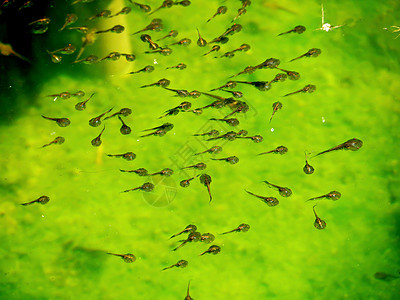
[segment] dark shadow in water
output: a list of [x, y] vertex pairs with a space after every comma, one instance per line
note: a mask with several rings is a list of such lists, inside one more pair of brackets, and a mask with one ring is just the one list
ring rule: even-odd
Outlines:
[[[35, 299], [39, 300], [44, 299], [42, 300], [48, 299], [45, 297], [37, 297], [37, 295], [24, 293], [20, 290], [19, 285], [21, 283], [8, 282], [4, 282], [3, 279], [0, 285], [0, 294], [2, 299]], [[12, 280], [11, 277], [10, 275], [10, 280]]]
[[[0, 125], [10, 124], [21, 113], [30, 106], [35, 104], [35, 100], [44, 83], [56, 76], [62, 74], [78, 80], [94, 72], [92, 67], [84, 65], [75, 65], [70, 63], [76, 58], [76, 53], [63, 56], [63, 61], [57, 65], [53, 63], [46, 50], [52, 51], [65, 47], [71, 42], [78, 50], [81, 46], [82, 33], [71, 30], [58, 31], [64, 25], [66, 14], [76, 12], [78, 19], [76, 25], [80, 26], [84, 25], [88, 16], [92, 15], [100, 4], [105, 5], [108, 1], [100, 1], [96, 3], [78, 4], [72, 6], [70, 1], [61, 1], [54, 3], [54, 1], [34, 1], [31, 7], [20, 9], [24, 2], [10, 0], [11, 4], [5, 7], [0, 7], [0, 43], [11, 45], [13, 50], [28, 59], [30, 63], [12, 55], [6, 56], [0, 54]], [[45, 17], [51, 18], [46, 32], [42, 34], [32, 34], [32, 27], [29, 23]], [[84, 55], [94, 54], [88, 52]]]
[[[79, 246], [75, 246], [73, 242], [70, 241], [65, 244], [64, 245], [62, 254], [59, 258], [57, 263], [63, 268], [69, 270], [73, 269], [74, 270], [81, 275], [87, 277], [94, 279], [99, 277], [103, 268], [104, 263], [107, 258], [106, 252], [100, 250], [87, 248]], [[116, 262], [121, 263], [120, 260]]]

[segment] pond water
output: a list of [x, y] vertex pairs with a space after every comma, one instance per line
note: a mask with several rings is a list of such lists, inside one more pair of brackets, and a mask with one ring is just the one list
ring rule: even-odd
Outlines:
[[[0, 41], [31, 62], [12, 55], [0, 57], [1, 78], [0, 183], [0, 299], [184, 299], [190, 280], [190, 296], [197, 299], [399, 299], [400, 269], [399, 244], [400, 222], [399, 135], [399, 44], [396, 31], [400, 6], [397, 1], [324, 1], [325, 23], [340, 27], [329, 31], [315, 30], [321, 27], [321, 1], [254, 1], [246, 8], [247, 12], [232, 22], [243, 1], [194, 1], [188, 6], [174, 5], [149, 15], [128, 1], [95, 1], [88, 3], [65, 1], [38, 3], [22, 8], [24, 0], [1, 7]], [[249, 110], [232, 114], [241, 123], [233, 128], [226, 122], [209, 119], [222, 119], [240, 105], [204, 109], [201, 115], [180, 110], [178, 114], [159, 118], [166, 111], [187, 100], [193, 109], [208, 105], [217, 100], [204, 94], [197, 98], [176, 96], [176, 92], [155, 86], [139, 88], [165, 78], [170, 81], [169, 89], [206, 92], [226, 99], [233, 95], [220, 90], [208, 92], [232, 80], [251, 82], [272, 80], [281, 70], [265, 68], [230, 78], [248, 66], [256, 66], [270, 58], [280, 59], [279, 69], [299, 72], [300, 79], [270, 83], [271, 89], [262, 92], [250, 84], [240, 83], [231, 91], [241, 91]], [[129, 61], [122, 55], [118, 60], [107, 59], [91, 64], [75, 63], [84, 34], [67, 28], [59, 32], [68, 13], [75, 13], [79, 19], [71, 27], [87, 26], [102, 31], [121, 24], [126, 29], [121, 33], [110, 32], [94, 34], [94, 43], [86, 45], [81, 58], [95, 55], [100, 59], [112, 52], [135, 55], [136, 59]], [[146, 27], [155, 18], [162, 18], [163, 30], [144, 32], [162, 47], [185, 38], [191, 39], [191, 45], [171, 45], [171, 55], [146, 54], [150, 46], [133, 33]], [[216, 239], [211, 243], [191, 242], [172, 252], [189, 235], [169, 238], [193, 223], [200, 233], [212, 233]], [[99, 127], [89, 126], [89, 120], [111, 109], [109, 115], [129, 107], [133, 113], [120, 117], [133, 131], [126, 135], [120, 134], [121, 122], [116, 116], [103, 121]], [[239, 137], [232, 141], [193, 135], [208, 132], [214, 128], [221, 135], [231, 131], [248, 130], [247, 137], [261, 135], [262, 143]], [[229, 42], [198, 47], [196, 27], [208, 43], [234, 25], [239, 23], [243, 28], [229, 37]], [[360, 139], [364, 143], [358, 151], [339, 150], [312, 157], [352, 138]], [[78, 48], [72, 55], [62, 55], [62, 62], [54, 63], [47, 52], [62, 48], [69, 44]], [[29, 23], [47, 16], [51, 20], [46, 33], [34, 34]], [[146, 176], [121, 171], [139, 168], [155, 173], [170, 167], [174, 174]], [[132, 12], [109, 18], [87, 19], [107, 9], [115, 14], [127, 5]], [[162, 136], [140, 137], [166, 122], [174, 127]], [[263, 181], [292, 189], [291, 197], [283, 197]], [[342, 196], [336, 201], [325, 199], [305, 201], [338, 190]], [[70, 119], [70, 125], [63, 128], [41, 116]], [[278, 198], [280, 204], [271, 206], [245, 191], [261, 196]], [[84, 91], [84, 96], [65, 99], [48, 95]], [[251, 225], [248, 231], [219, 235], [243, 223]], [[237, 51], [232, 58], [220, 56], [245, 44], [251, 45], [249, 51]], [[313, 48], [321, 49], [320, 55], [291, 60]], [[153, 191], [124, 191], [142, 186], [146, 181], [154, 184]], [[21, 205], [44, 195], [51, 199], [45, 204]], [[135, 255], [136, 260], [130, 263], [106, 253]], [[285, 96], [310, 84], [316, 86], [315, 91]], [[315, 170], [313, 174], [304, 174], [305, 153]], [[200, 179], [201, 173], [210, 175], [211, 203], [206, 185]], [[256, 155], [279, 147], [288, 147], [287, 153]], [[326, 228], [319, 230], [314, 227], [315, 213], [326, 223]], [[188, 261], [187, 267], [161, 270], [183, 259]], [[212, 245], [221, 246], [221, 253], [200, 255]], [[306, 32], [280, 35], [298, 25], [305, 26]], [[222, 147], [221, 153], [195, 155], [214, 146]], [[207, 165], [206, 170], [181, 169], [201, 162]], [[226, 6], [228, 11], [205, 23], [221, 6]], [[134, 152], [134, 160], [106, 156]], [[76, 104], [92, 96], [83, 111], [75, 109]], [[156, 41], [171, 30], [178, 30], [178, 36]], [[128, 74], [149, 65], [153, 66], [155, 71]], [[66, 142], [44, 147], [60, 135]], [[163, 1], [143, 1], [155, 10]], [[237, 165], [217, 159], [239, 157]], [[282, 103], [270, 122], [274, 102]], [[214, 45], [220, 45], [220, 51], [204, 55]], [[104, 130], [99, 147], [91, 143]], [[182, 188], [179, 182], [193, 177], [188, 187]], [[188, 65], [185, 69], [170, 68], [180, 63]], [[390, 274], [383, 278], [375, 272]]]

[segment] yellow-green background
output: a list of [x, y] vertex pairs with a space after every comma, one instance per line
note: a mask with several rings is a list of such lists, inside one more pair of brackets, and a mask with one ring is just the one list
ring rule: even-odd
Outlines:
[[[183, 299], [190, 279], [192, 298], [200, 299], [399, 299], [399, 281], [385, 282], [374, 279], [373, 274], [378, 271], [396, 274], [400, 270], [399, 247], [399, 84], [399, 38], [382, 28], [400, 24], [397, 1], [324, 1], [326, 22], [344, 27], [331, 32], [315, 31], [321, 25], [319, 1], [254, 1], [238, 21], [244, 29], [231, 37], [229, 43], [221, 46], [221, 54], [248, 42], [252, 49], [245, 53], [239, 52], [232, 59], [201, 56], [211, 47], [201, 48], [196, 45], [196, 26], [208, 42], [226, 30], [240, 5], [240, 1], [193, 1], [189, 7], [178, 6], [147, 16], [136, 8], [128, 15], [89, 23], [84, 19], [106, 8], [116, 12], [130, 2], [118, 1], [71, 5], [63, 0], [50, 8], [48, 16], [54, 19], [48, 32], [36, 38], [33, 82], [36, 88], [31, 92], [18, 83], [24, 73], [18, 70], [7, 70], [15, 79], [14, 89], [20, 89], [19, 97], [6, 100], [14, 106], [6, 112], [0, 132], [1, 165], [0, 240], [0, 299]], [[230, 113], [230, 109], [206, 110], [201, 116], [185, 113], [159, 120], [163, 112], [187, 99], [172, 97], [173, 93], [159, 88], [138, 89], [142, 85], [168, 77], [172, 88], [205, 91], [224, 84], [229, 76], [271, 57], [279, 58], [283, 69], [296, 70], [301, 74], [300, 80], [273, 84], [271, 91], [261, 92], [250, 86], [239, 85], [251, 110], [238, 116], [241, 128], [265, 138], [259, 145], [247, 140], [215, 143], [193, 138], [191, 134], [215, 127], [224, 132], [233, 129], [207, 120]], [[94, 45], [87, 47], [83, 56], [94, 54], [102, 58], [112, 51], [136, 54], [135, 62], [106, 61], [93, 65], [70, 65], [75, 57], [64, 56], [62, 64], [54, 65], [44, 50], [61, 48], [69, 43], [80, 46], [80, 34], [70, 31], [58, 33], [66, 14], [74, 10], [81, 20], [76, 25], [90, 25], [103, 30], [119, 23], [127, 28], [123, 34], [100, 34]], [[189, 47], [172, 46], [173, 52], [169, 57], [144, 54], [148, 47], [131, 33], [145, 27], [153, 17], [163, 18], [165, 31], [148, 34], [157, 39], [173, 28], [179, 31], [178, 39], [188, 36], [193, 41]], [[199, 243], [189, 244], [175, 252], [171, 251], [178, 243], [167, 238], [193, 222], [200, 231], [216, 234], [215, 244], [222, 246], [221, 254], [197, 256], [210, 246]], [[89, 143], [102, 129], [88, 126], [88, 120], [112, 107], [116, 111], [123, 107], [131, 107], [133, 114], [123, 119], [134, 129], [130, 136], [119, 134], [120, 123], [116, 118], [106, 121], [102, 145], [96, 149]], [[156, 186], [150, 199], [140, 192], [121, 194], [122, 190], [139, 186], [148, 179], [118, 171], [141, 167], [155, 172], [167, 167], [174, 169], [174, 175]], [[171, 160], [177, 158], [187, 164], [203, 160], [209, 167], [204, 171], [212, 177], [211, 190], [214, 198], [210, 206], [206, 189], [196, 178], [186, 190], [179, 186], [179, 181], [187, 178]], [[308, 161], [316, 168], [313, 175], [303, 174], [304, 151], [320, 152], [354, 137], [361, 139], [365, 145], [358, 151], [337, 151]], [[215, 157], [238, 156], [240, 160], [237, 166], [210, 160], [210, 155], [185, 158], [176, 154], [188, 147], [198, 152], [214, 145], [223, 145], [223, 152]], [[316, 211], [327, 224], [326, 230], [315, 230], [312, 203], [304, 201], [332, 190], [339, 190], [343, 197], [336, 202], [319, 202]], [[54, 101], [46, 95], [77, 90], [95, 94], [83, 112], [74, 110], [77, 98]], [[163, 137], [138, 138], [142, 130], [159, 125], [166, 120], [176, 126]], [[263, 184], [264, 179], [293, 189], [293, 197], [283, 198]], [[271, 80], [278, 72], [266, 69], [237, 78], [243, 80]], [[272, 208], [246, 193], [245, 189], [261, 195], [278, 197], [281, 204]], [[41, 118], [40, 114], [70, 118], [72, 124], [65, 129]], [[288, 62], [313, 47], [322, 49], [320, 57]], [[317, 85], [316, 92], [281, 98], [284, 94], [302, 88], [307, 84]], [[250, 232], [218, 236], [241, 223], [251, 224]], [[132, 150], [138, 157], [133, 161], [107, 157], [105, 153], [122, 153]], [[286, 155], [255, 155], [280, 145], [290, 148]], [[136, 262], [129, 264], [104, 252], [136, 254]], [[48, 195], [51, 200], [47, 205], [19, 206], [42, 195]], [[158, 61], [152, 74], [125, 75], [153, 63]], [[189, 260], [188, 268], [160, 271], [180, 259]], [[308, 28], [304, 34], [276, 35], [301, 24]], [[228, 6], [228, 12], [206, 24], [206, 20], [223, 4]], [[39, 148], [59, 135], [66, 137], [65, 144]], [[273, 102], [280, 100], [283, 106], [268, 126]], [[202, 97], [190, 100], [195, 108], [209, 104], [213, 99]], [[184, 71], [164, 69], [181, 62], [189, 65]], [[148, 1], [154, 10], [162, 1]], [[152, 196], [159, 200], [156, 205], [148, 204]]]

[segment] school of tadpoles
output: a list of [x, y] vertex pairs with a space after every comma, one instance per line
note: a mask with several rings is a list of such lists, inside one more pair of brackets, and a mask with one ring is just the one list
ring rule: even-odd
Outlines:
[[[212, 22], [216, 17], [231, 25], [220, 35], [207, 42], [194, 23], [192, 31], [197, 32], [196, 43], [186, 37], [176, 39], [179, 34], [175, 28], [168, 28], [166, 35], [162, 19], [153, 18], [146, 27], [132, 32], [132, 39], [137, 43], [147, 43], [150, 50], [143, 53], [128, 53], [112, 52], [101, 58], [94, 54], [86, 54], [88, 45], [94, 44], [98, 36], [104, 34], [118, 34], [127, 30], [124, 26], [117, 24], [113, 27], [100, 30], [85, 24], [97, 19], [113, 18], [136, 11], [150, 16], [160, 10], [166, 10], [183, 9], [192, 3], [186, 0], [182, 1], [165, 0], [155, 10], [146, 4], [142, 4], [128, 0], [131, 4], [114, 13], [109, 10], [102, 10], [95, 15], [85, 19], [74, 13], [66, 14], [65, 23], [58, 31], [72, 30], [82, 35], [82, 44], [76, 46], [71, 44], [59, 49], [47, 52], [52, 62], [57, 64], [63, 61], [63, 55], [77, 55], [72, 63], [95, 64], [105, 61], [115, 61], [124, 57], [128, 63], [136, 60], [136, 56], [160, 54], [166, 56], [174, 55], [174, 47], [198, 47], [205, 47], [204, 56], [219, 52], [222, 47], [228, 47], [229, 37], [242, 31], [242, 26], [236, 22], [246, 14], [251, 4], [250, 0], [238, 0], [228, 8], [238, 10], [232, 21], [225, 18], [228, 6], [220, 6], [204, 23]], [[243, 92], [236, 89], [243, 85], [250, 85], [262, 92], [266, 92], [275, 86], [287, 80], [296, 81], [300, 79], [299, 72], [280, 67], [280, 60], [276, 58], [269, 58], [252, 66], [243, 66], [242, 70], [231, 76], [226, 83], [216, 87], [210, 87], [210, 91], [204, 91], [170, 88], [171, 82], [165, 77], [138, 88], [162, 88], [166, 94], [172, 93], [176, 98], [187, 98], [183, 102], [162, 112], [157, 118], [168, 118], [168, 122], [161, 123], [156, 126], [142, 131], [138, 136], [151, 138], [160, 137], [168, 140], [168, 134], [174, 127], [173, 120], [176, 115], [183, 113], [191, 113], [203, 119], [205, 110], [215, 110], [228, 109], [224, 117], [215, 117], [204, 119], [221, 123], [234, 128], [240, 124], [239, 116], [249, 111], [249, 106], [243, 99]], [[88, 116], [88, 126], [101, 128], [99, 134], [90, 141], [94, 148], [102, 144], [101, 136], [107, 133], [106, 126], [100, 126], [111, 118], [118, 118], [121, 123], [120, 134], [129, 135], [134, 132], [124, 119], [132, 113], [132, 108], [124, 107], [115, 112], [113, 108], [100, 112], [95, 116]], [[223, 133], [215, 128], [206, 132], [193, 132], [193, 136], [200, 136], [206, 141], [234, 141], [238, 139], [248, 139], [256, 143], [263, 142], [263, 137], [259, 134], [249, 136], [247, 130], [227, 130]], [[194, 164], [180, 166], [181, 170], [190, 169], [198, 173], [188, 178], [181, 178], [180, 187], [187, 188], [196, 177], [201, 184], [207, 188], [208, 203], [212, 204], [213, 197], [211, 176], [203, 171], [207, 169], [206, 162], [200, 161]], [[174, 170], [170, 168], [150, 172], [144, 167], [119, 171], [126, 173], [132, 173], [147, 179], [143, 184], [120, 192], [125, 193], [134, 191], [151, 192], [158, 187], [151, 179], [152, 175], [168, 177], [174, 175]], [[347, 150], [356, 151], [362, 147], [363, 142], [355, 137], [344, 142], [340, 141], [328, 149], [309, 157], [310, 153], [305, 152], [305, 163], [303, 171], [306, 175], [314, 174], [314, 168], [308, 163], [311, 158], [337, 150]], [[170, 238], [186, 233], [188, 237], [182, 240], [174, 251], [191, 242], [213, 243], [216, 235], [209, 233], [200, 233], [195, 225], [191, 224]], [[206, 150], [192, 155], [199, 157], [211, 156], [210, 160], [225, 162], [227, 167], [238, 163], [240, 158], [232, 154], [222, 157], [216, 157], [223, 149], [218, 145], [211, 145]], [[44, 34], [52, 24], [51, 18], [43, 17], [29, 23], [33, 34]], [[276, 70], [276, 74], [272, 79], [265, 81], [246, 81], [245, 76], [263, 69]], [[87, 94], [82, 90], [74, 92], [64, 92], [48, 95], [55, 100], [67, 100], [73, 98], [84, 98]], [[292, 189], [263, 180], [266, 186], [273, 189], [282, 197], [291, 197]], [[41, 116], [46, 120], [51, 121], [63, 128], [71, 126], [71, 121], [65, 116]], [[261, 200], [270, 207], [278, 205], [280, 201], [274, 196], [257, 195], [243, 188], [248, 194]], [[302, 54], [294, 53], [292, 61], [305, 58], [317, 57], [322, 53], [319, 48], [311, 48]], [[218, 58], [232, 58], [239, 52], [247, 52], [251, 45], [244, 43], [239, 47], [221, 54]], [[307, 200], [314, 201], [323, 199], [336, 201], [341, 198], [341, 193], [334, 190]], [[86, 99], [75, 104], [75, 110], [82, 114], [90, 103], [96, 99], [96, 94], [92, 93]], [[316, 92], [316, 85], [307, 84], [302, 88], [281, 96], [285, 97], [299, 94], [306, 94]], [[304, 26], [298, 25], [293, 28], [282, 28], [283, 33], [277, 33], [278, 36], [289, 34], [302, 34], [307, 30]], [[269, 149], [257, 155], [287, 154], [288, 148], [281, 144], [274, 149]], [[118, 157], [131, 161], [142, 153], [127, 152], [123, 153], [105, 154], [109, 157]], [[249, 231], [250, 225], [242, 223], [236, 227], [230, 225], [223, 234]], [[279, 100], [272, 104], [272, 114], [265, 118], [265, 123], [271, 123], [273, 116], [284, 107]], [[194, 108], [189, 100], [204, 97], [213, 101], [205, 106]], [[326, 222], [317, 215], [314, 204], [312, 209], [315, 217], [314, 225], [316, 229], [326, 229]], [[46, 147], [69, 142], [62, 136], [58, 136], [41, 147], [52, 151]], [[152, 73], [157, 66], [146, 65], [127, 74]], [[212, 254], [216, 255], [221, 251], [221, 247], [214, 244], [198, 255]], [[132, 263], [137, 258], [132, 254], [118, 254], [106, 252], [108, 254], [121, 257], [125, 262]], [[34, 200], [21, 204], [25, 206], [35, 203], [47, 204], [51, 198], [42, 196]], [[183, 259], [161, 270], [165, 270], [175, 267], [183, 268], [188, 265], [188, 261]], [[166, 69], [176, 69], [185, 72], [187, 65], [183, 62]], [[13, 1], [7, 0], [1, 5], [5, 9], [16, 5]], [[18, 9], [28, 10], [35, 1], [28, 1]], [[77, 0], [70, 5], [83, 5], [94, 0]], [[26, 60], [16, 52], [10, 46], [9, 53]], [[231, 97], [224, 97], [214, 93], [229, 93]], [[186, 299], [192, 299], [189, 294], [189, 281]], [[243, 80], [235, 80], [239, 76]]]

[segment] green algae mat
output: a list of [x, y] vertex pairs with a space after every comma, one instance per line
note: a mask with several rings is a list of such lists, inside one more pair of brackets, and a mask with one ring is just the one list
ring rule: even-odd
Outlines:
[[[400, 231], [399, 126], [400, 38], [396, 40], [400, 4], [396, 1], [323, 1], [325, 26], [321, 21], [321, 1], [253, 1], [242, 15], [232, 21], [247, 1], [194, 1], [163, 8], [150, 15], [129, 1], [56, 1], [47, 8], [33, 0], [32, 6], [16, 0], [2, 3], [0, 19], [15, 16], [23, 25], [26, 39], [11, 33], [16, 29], [3, 20], [0, 28], [2, 45], [10, 44], [15, 52], [31, 62], [2, 50], [1, 62], [0, 179], [0, 299], [185, 299], [190, 281], [190, 297], [199, 299], [399, 299], [400, 276], [399, 235]], [[270, 58], [280, 59], [279, 69], [298, 72], [300, 79], [271, 82], [282, 70], [261, 67], [232, 78], [247, 67], [260, 65]], [[74, 63], [86, 33], [67, 28], [86, 26], [102, 32], [116, 25], [124, 26], [123, 32], [93, 33], [79, 59], [85, 59], [93, 54], [99, 59]], [[229, 80], [244, 81], [228, 91], [241, 91], [244, 97], [217, 103], [197, 114], [197, 109], [234, 96], [224, 90], [208, 91], [226, 84]], [[124, 108], [129, 108], [132, 113], [101, 120], [98, 127], [89, 126], [89, 120], [111, 109], [106, 118]], [[141, 34], [147, 34], [163, 49], [173, 49], [169, 56], [150, 52], [149, 43], [141, 40]], [[196, 135], [216, 130], [220, 136], [234, 130], [234, 141], [223, 138], [207, 141], [211, 136]], [[213, 43], [199, 48], [197, 28], [207, 43], [222, 35], [229, 38], [227, 43]], [[219, 96], [181, 97], [174, 90], [200, 91]], [[162, 20], [162, 28], [132, 35], [158, 18]], [[167, 168], [174, 172], [147, 176], [119, 170], [136, 170], [140, 168], [156, 174]], [[189, 224], [196, 226], [203, 239], [187, 232], [172, 238]], [[63, 128], [41, 117], [68, 118], [70, 124]], [[89, 18], [107, 10], [116, 15], [125, 6], [132, 10], [113, 17]], [[191, 102], [191, 109], [178, 109], [163, 118], [158, 118], [184, 101]], [[47, 53], [69, 45], [77, 47], [73, 54]], [[266, 182], [291, 189], [292, 195], [285, 197]], [[79, 20], [60, 31], [68, 14], [76, 14]], [[167, 89], [157, 86], [139, 88], [166, 78], [170, 83]], [[166, 123], [174, 124], [170, 131], [144, 131]], [[342, 144], [353, 138], [362, 141], [362, 147], [355, 149]], [[280, 147], [287, 146], [288, 152], [257, 155]], [[210, 119], [221, 119], [230, 114], [240, 125]], [[308, 175], [303, 171], [306, 161], [305, 152], [314, 172]], [[291, 62], [314, 47], [322, 52], [318, 55], [307, 55]], [[307, 29], [302, 33], [278, 34], [293, 30], [299, 24]], [[223, 56], [243, 44], [249, 45], [250, 49]], [[315, 91], [284, 95], [301, 90], [308, 85], [316, 86]], [[227, 11], [206, 22], [221, 6], [227, 6]], [[130, 134], [121, 134], [121, 120], [132, 129]], [[240, 24], [242, 29], [223, 35], [233, 24]], [[85, 94], [68, 97], [52, 96], [65, 92], [73, 94], [79, 91]], [[84, 110], [76, 110], [75, 105], [90, 98]], [[163, 1], [149, 0], [153, 12]], [[205, 169], [185, 168], [199, 163], [207, 164]], [[192, 39], [189, 45], [173, 44], [185, 38]], [[223, 159], [232, 156], [240, 159], [235, 165]], [[116, 155], [133, 152], [132, 161]], [[172, 30], [179, 34], [156, 42]], [[221, 153], [206, 152], [214, 146], [222, 147]], [[312, 156], [339, 145], [340, 150]], [[276, 101], [282, 104], [270, 121]], [[153, 66], [153, 71], [127, 74]], [[181, 187], [181, 180], [192, 179], [189, 186]], [[249, 224], [249, 231], [237, 229], [240, 224]], [[331, 191], [340, 192], [341, 198], [326, 195]], [[28, 24], [45, 17], [51, 20], [47, 26], [44, 21]], [[264, 91], [253, 86], [255, 82], [263, 82]], [[220, 252], [207, 251], [213, 245], [220, 246]], [[182, 260], [189, 263], [164, 270]], [[41, 195], [49, 197], [48, 203], [40, 204]], [[208, 244], [207, 233], [213, 234], [216, 239]], [[221, 49], [205, 55], [216, 44]], [[181, 63], [187, 65], [185, 69], [171, 68]], [[65, 143], [50, 143], [61, 136]], [[246, 109], [233, 113], [243, 102]], [[326, 198], [306, 201], [324, 194]], [[104, 130], [98, 142], [91, 143]], [[174, 252], [183, 240], [188, 242]], [[127, 55], [110, 55], [113, 51]], [[133, 256], [119, 257], [108, 253]], [[245, 129], [249, 134], [236, 134]], [[149, 182], [153, 189], [142, 186]]]

